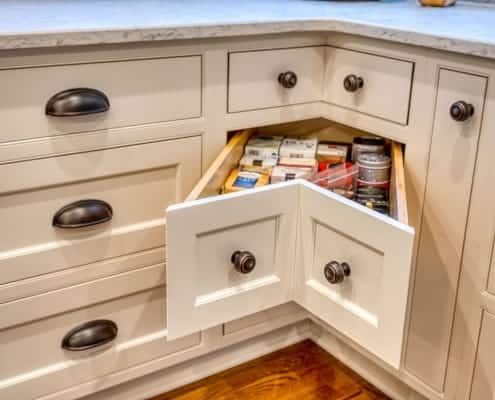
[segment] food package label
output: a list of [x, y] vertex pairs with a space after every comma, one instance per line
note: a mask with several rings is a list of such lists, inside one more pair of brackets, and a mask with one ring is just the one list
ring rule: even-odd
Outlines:
[[267, 185], [269, 182], [269, 178], [267, 175], [255, 172], [249, 171], [241, 171], [238, 169], [234, 169], [226, 181], [224, 188], [224, 192], [228, 193], [252, 188]]
[[273, 169], [271, 179], [271, 183], [283, 182], [289, 180], [301, 178], [305, 179], [310, 177], [314, 172], [314, 168], [292, 167], [286, 166], [282, 166], [278, 165]]
[[287, 138], [283, 140], [280, 149], [280, 158], [299, 158], [314, 159], [315, 157], [318, 144], [318, 138]]
[[280, 146], [282, 142], [283, 138], [282, 136], [255, 136], [249, 140], [245, 147], [245, 156], [259, 159], [268, 158], [278, 159]]

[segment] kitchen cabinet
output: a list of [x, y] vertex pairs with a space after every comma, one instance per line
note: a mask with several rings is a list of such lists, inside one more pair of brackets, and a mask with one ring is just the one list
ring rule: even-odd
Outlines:
[[[302, 339], [312, 338], [360, 371], [370, 371], [368, 379], [396, 399], [454, 400], [457, 354], [471, 354], [465, 376], [473, 374], [476, 350], [463, 349], [459, 324], [471, 304], [483, 304], [489, 314], [495, 314], [488, 304], [493, 288], [485, 265], [485, 285], [472, 292], [465, 288], [466, 257], [470, 257], [475, 223], [489, 204], [483, 202], [481, 179], [488, 169], [486, 126], [491, 123], [493, 66], [489, 61], [347, 35], [287, 34], [258, 37], [184, 41], [180, 43], [80, 49], [58, 55], [43, 49], [27, 53], [11, 53], [0, 60], [0, 79], [16, 96], [0, 100], [0, 115], [5, 116], [5, 140], [0, 145], [0, 173], [10, 178], [0, 182], [0, 214], [9, 231], [0, 245], [0, 321], [0, 360], [20, 354], [13, 365], [0, 364], [0, 397], [47, 400], [136, 398], [136, 389], [150, 396]], [[386, 138], [393, 161], [391, 216], [385, 216], [300, 179], [240, 193], [219, 195], [218, 190], [240, 158], [247, 139], [256, 131], [268, 134], [299, 135], [315, 134], [321, 139], [351, 142], [354, 136], [372, 135]], [[54, 94], [80, 87], [94, 89], [108, 97], [110, 109], [63, 117], [47, 114], [47, 103]], [[73, 354], [62, 348], [63, 337], [73, 329], [103, 319], [119, 325], [118, 337], [97, 350]], [[70, 229], [54, 225], [54, 217], [69, 204], [98, 199], [111, 207], [111, 219]], [[41, 330], [47, 347], [28, 355], [23, 345], [32, 343]], [[236, 254], [257, 262], [248, 274]], [[478, 331], [473, 319], [469, 333]]]

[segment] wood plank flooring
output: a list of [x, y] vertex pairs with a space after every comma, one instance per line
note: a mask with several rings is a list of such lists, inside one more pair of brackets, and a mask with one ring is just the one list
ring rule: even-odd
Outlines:
[[151, 400], [391, 400], [355, 373], [311, 341], [307, 340], [294, 345], [193, 383], [156, 397]]

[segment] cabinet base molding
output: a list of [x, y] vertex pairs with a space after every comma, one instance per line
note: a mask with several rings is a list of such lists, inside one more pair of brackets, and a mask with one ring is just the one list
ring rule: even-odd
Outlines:
[[422, 400], [439, 398], [431, 395], [424, 397], [391, 373], [379, 366], [352, 346], [313, 320], [303, 319], [291, 325], [263, 333], [264, 329], [255, 329], [251, 333], [259, 336], [249, 337], [248, 329], [241, 335], [226, 340], [222, 327], [216, 327], [202, 333], [202, 343], [194, 349], [188, 350], [174, 356], [174, 360], [163, 358], [107, 376], [104, 380], [88, 382], [61, 392], [42, 397], [38, 400], [143, 400], [177, 388], [238, 365], [306, 339], [310, 339], [348, 366], [389, 396], [395, 400]]
[[[159, 370], [153, 373], [94, 394], [81, 398], [79, 393], [94, 390], [95, 386], [93, 383], [88, 383], [72, 389], [70, 394], [59, 393], [44, 397], [39, 400], [67, 400], [71, 399], [92, 400], [144, 400], [185, 385], [275, 351], [309, 338], [311, 333], [311, 323], [308, 319], [287, 327], [282, 328], [265, 335], [253, 338], [190, 360], [168, 368]], [[211, 337], [221, 334], [221, 327], [209, 330], [203, 337], [210, 342], [204, 346], [215, 350], [219, 344], [211, 342]]]
[[396, 376], [399, 372], [387, 371], [387, 365], [380, 366], [378, 361], [372, 361], [373, 356], [369, 355], [363, 355], [366, 351], [348, 343], [338, 335], [327, 329], [328, 327], [319, 321], [315, 320], [311, 326], [311, 333], [310, 338], [318, 345], [340, 361], [349, 367], [390, 397], [395, 400], [417, 400], [436, 399], [440, 398], [437, 394], [427, 393], [419, 385], [414, 382], [407, 382], [412, 386], [424, 394], [419, 393], [403, 382], [403, 380], [407, 381], [407, 377], [400, 377]]

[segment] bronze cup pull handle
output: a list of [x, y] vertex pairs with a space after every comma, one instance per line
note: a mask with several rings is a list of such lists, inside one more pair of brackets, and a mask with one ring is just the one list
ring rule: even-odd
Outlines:
[[108, 97], [102, 92], [98, 90], [89, 88], [74, 88], [59, 92], [52, 96], [47, 102], [45, 108], [45, 114], [49, 116], [58, 117], [70, 117], [101, 113], [108, 111], [110, 107], [110, 103]]
[[117, 325], [112, 320], [94, 320], [82, 324], [74, 328], [67, 333], [62, 340], [61, 346], [64, 350], [73, 351], [83, 351], [102, 346], [113, 341], [117, 337], [118, 331]]
[[52, 224], [55, 227], [63, 229], [74, 229], [81, 228], [104, 223], [110, 221], [113, 216], [113, 211], [111, 206], [107, 203], [105, 201], [93, 199], [87, 199], [74, 202], [67, 205], [58, 210], [53, 217]]

